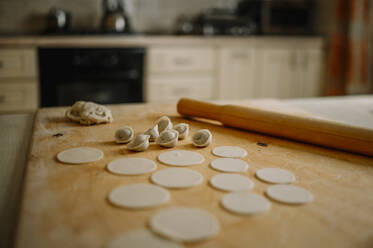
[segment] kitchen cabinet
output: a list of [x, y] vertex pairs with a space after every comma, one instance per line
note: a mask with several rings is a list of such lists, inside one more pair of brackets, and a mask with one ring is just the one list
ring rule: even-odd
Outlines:
[[279, 43], [273, 42], [261, 44], [251, 44], [237, 48], [228, 46], [220, 48], [219, 65], [218, 71], [219, 99], [250, 98], [283, 98], [314, 97], [322, 95], [321, 81], [322, 77], [322, 72], [323, 54], [321, 46], [315, 48], [314, 44], [308, 45], [296, 40], [286, 43]]
[[215, 94], [215, 74], [216, 50], [211, 46], [178, 46], [176, 47], [162, 46], [156, 47], [149, 47], [148, 52], [146, 90], [145, 96], [147, 102], [161, 102], [179, 99], [181, 97], [191, 97], [201, 99], [212, 99]]
[[28, 111], [36, 109], [38, 106], [38, 87], [36, 49], [28, 48], [22, 48], [16, 49], [4, 48], [0, 50], [0, 113], [4, 112], [21, 111]]

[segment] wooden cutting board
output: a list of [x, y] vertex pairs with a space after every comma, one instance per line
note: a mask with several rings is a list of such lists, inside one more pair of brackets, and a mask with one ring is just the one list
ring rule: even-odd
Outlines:
[[[224, 127], [215, 123], [184, 119], [177, 115], [175, 104], [165, 104], [139, 105], [110, 105], [115, 121], [110, 124], [90, 126], [82, 126], [65, 120], [64, 116], [65, 108], [51, 108], [39, 110], [35, 120], [32, 144], [28, 162], [22, 203], [16, 239], [16, 247], [80, 247], [104, 247], [114, 237], [123, 232], [147, 226], [148, 218], [161, 209], [176, 206], [199, 207], [212, 213], [220, 220], [221, 232], [217, 237], [195, 244], [185, 244], [186, 247], [365, 247], [373, 247], [373, 158], [366, 157]], [[237, 145], [247, 150], [248, 154], [244, 159], [251, 165], [247, 173], [243, 173], [255, 182], [254, 192], [263, 195], [268, 185], [255, 178], [254, 174], [257, 169], [268, 167], [280, 167], [293, 172], [297, 179], [294, 184], [310, 190], [315, 195], [315, 202], [305, 205], [291, 206], [271, 201], [273, 207], [268, 213], [257, 216], [240, 216], [228, 212], [220, 206], [220, 199], [225, 193], [212, 188], [207, 181], [218, 173], [209, 167], [209, 163], [216, 158], [210, 151], [218, 145]], [[158, 169], [167, 168], [156, 160], [160, 153], [174, 149], [183, 149], [197, 151], [206, 157], [204, 164], [188, 167], [203, 174], [205, 179], [202, 185], [189, 189], [170, 190], [171, 201], [160, 207], [137, 211], [118, 208], [108, 204], [107, 196], [111, 190], [120, 185], [132, 183], [149, 182], [149, 174], [137, 176], [121, 176], [110, 174], [105, 168], [108, 162], [118, 158], [129, 157], [145, 157], [157, 161]], [[137, 132], [145, 131], [162, 115], [169, 115], [174, 123], [185, 122], [191, 125], [191, 134], [202, 128], [209, 128], [213, 134], [213, 143], [207, 148], [198, 149], [191, 146], [189, 139], [180, 142], [176, 148], [169, 149], [161, 148], [153, 143], [146, 152], [136, 153], [125, 151], [125, 145], [115, 144], [113, 138], [115, 130], [124, 125], [132, 125]], [[60, 163], [56, 160], [56, 153], [76, 146], [89, 146], [101, 149], [106, 156], [100, 161], [84, 165], [68, 165]], [[257, 142], [267, 143], [267, 147], [257, 146]], [[287, 109], [290, 113], [303, 114], [296, 111]], [[64, 136], [55, 137], [58, 132]]]

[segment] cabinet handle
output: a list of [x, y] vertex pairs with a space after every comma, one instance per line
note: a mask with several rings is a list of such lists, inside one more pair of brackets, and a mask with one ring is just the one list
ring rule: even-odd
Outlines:
[[0, 104], [5, 103], [6, 97], [5, 95], [0, 95]]
[[175, 58], [174, 61], [175, 64], [178, 65], [187, 65], [192, 63], [191, 59], [185, 58]]

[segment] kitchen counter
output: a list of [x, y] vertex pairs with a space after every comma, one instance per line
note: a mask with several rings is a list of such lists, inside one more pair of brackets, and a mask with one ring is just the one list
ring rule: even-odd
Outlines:
[[215, 36], [211, 37], [201, 36], [183, 36], [167, 35], [163, 36], [149, 35], [73, 35], [69, 36], [61, 35], [50, 36], [47, 35], [43, 36], [8, 36], [0, 37], [0, 47], [54, 47], [52, 46], [67, 47], [77, 46], [82, 47], [119, 47], [138, 46], [175, 45], [180, 45], [184, 44], [189, 45], [214, 45], [235, 44], [233, 45], [247, 44], [253, 42], [259, 45], [264, 45], [273, 43], [280, 44], [295, 40], [304, 42], [299, 42], [300, 46], [307, 46], [314, 45], [315, 47], [319, 47], [323, 46], [323, 38], [319, 36], [293, 36], [250, 36], [246, 37], [222, 36]]
[[[29, 114], [0, 115], [0, 145], [1, 143], [0, 156], [2, 159], [2, 164], [0, 167], [0, 207], [1, 219], [3, 224], [0, 231], [0, 247], [9, 247], [11, 243], [11, 234], [15, 226], [17, 214], [19, 210], [19, 204], [21, 197], [21, 189], [26, 159], [29, 148], [30, 137], [32, 130], [32, 125], [34, 117], [34, 113], [27, 113]], [[336, 97], [288, 100], [281, 101], [278, 106], [280, 109], [285, 106], [293, 107], [308, 111], [343, 122], [370, 128], [373, 128], [373, 96], [356, 96], [354, 97]], [[248, 102], [263, 105], [273, 100], [259, 100], [248, 101]]]

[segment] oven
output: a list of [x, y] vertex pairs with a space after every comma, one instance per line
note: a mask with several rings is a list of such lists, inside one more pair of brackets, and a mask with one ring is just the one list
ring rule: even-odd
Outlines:
[[87, 101], [91, 101], [103, 104], [132, 103], [144, 101], [143, 86], [144, 60], [145, 48], [141, 47], [121, 48], [59, 48], [61, 47], [51, 48], [39, 48], [40, 88], [41, 106], [43, 107], [72, 105], [76, 101], [80, 100]]

